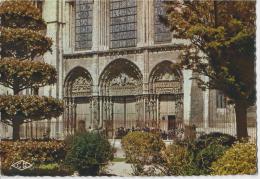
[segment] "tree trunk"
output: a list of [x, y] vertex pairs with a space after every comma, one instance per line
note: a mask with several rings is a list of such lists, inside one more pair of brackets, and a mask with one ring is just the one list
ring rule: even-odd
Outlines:
[[[13, 122], [13, 140], [15, 141], [20, 139], [20, 126], [21, 122], [19, 117], [17, 114], [15, 117], [14, 115]], [[19, 95], [19, 89], [18, 84], [19, 84], [17, 81], [14, 83], [15, 85], [13, 89], [13, 94], [15, 95]]]
[[235, 104], [236, 120], [236, 126], [237, 138], [240, 140], [244, 138], [247, 138], [248, 137], [247, 126], [247, 105], [246, 105], [242, 102], [238, 102]]
[[20, 139], [20, 124], [18, 120], [16, 119], [14, 119], [13, 122], [13, 140], [15, 141]]

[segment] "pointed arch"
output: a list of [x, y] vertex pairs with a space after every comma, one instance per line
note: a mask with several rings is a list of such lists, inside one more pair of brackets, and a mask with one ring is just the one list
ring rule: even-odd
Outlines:
[[101, 92], [102, 95], [134, 95], [142, 92], [142, 81], [143, 77], [141, 72], [137, 66], [137, 65], [130, 61], [129, 60], [120, 58], [113, 61], [108, 64], [103, 71], [100, 76], [99, 81], [99, 85]]
[[150, 93], [182, 93], [183, 76], [181, 71], [178, 67], [177, 65], [170, 61], [166, 60], [159, 63], [152, 69], [150, 74], [149, 77], [149, 89]]
[[64, 88], [65, 86], [64, 95], [66, 97], [79, 97], [90, 96], [92, 92], [93, 80], [90, 74], [85, 68], [78, 66], [74, 68], [67, 74], [67, 75], [64, 81]]

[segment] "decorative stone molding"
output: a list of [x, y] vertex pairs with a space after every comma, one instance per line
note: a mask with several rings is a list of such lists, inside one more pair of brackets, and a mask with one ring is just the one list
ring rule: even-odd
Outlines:
[[94, 55], [98, 55], [99, 57], [108, 56], [126, 55], [131, 54], [139, 54], [144, 53], [145, 49], [146, 50], [149, 52], [155, 52], [172, 51], [177, 50], [175, 51], [182, 50], [187, 46], [183, 44], [171, 44], [169, 45], [159, 45], [155, 46], [139, 47], [133, 47], [116, 49], [112, 49], [100, 51], [79, 52], [77, 52], [68, 54], [64, 54], [63, 57], [64, 59], [68, 59], [72, 60], [75, 59], [93, 57]]

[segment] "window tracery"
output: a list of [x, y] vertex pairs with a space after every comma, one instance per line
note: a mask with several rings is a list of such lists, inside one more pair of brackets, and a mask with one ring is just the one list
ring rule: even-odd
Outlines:
[[75, 9], [75, 50], [84, 50], [91, 49], [92, 47], [92, 34], [93, 14], [93, 0], [76, 0], [75, 3], [76, 4]]
[[136, 46], [136, 38], [137, 34], [136, 28], [137, 24], [136, 20], [137, 16], [136, 8], [136, 0], [111, 0], [110, 3], [110, 44], [111, 48], [112, 48], [132, 47]]
[[155, 9], [154, 14], [155, 12], [154, 21], [154, 39], [155, 43], [164, 43], [171, 42], [172, 36], [169, 28], [164, 25], [160, 20], [160, 16], [164, 16], [165, 14], [165, 10], [163, 6], [163, 2], [166, 0], [154, 0], [154, 7]]

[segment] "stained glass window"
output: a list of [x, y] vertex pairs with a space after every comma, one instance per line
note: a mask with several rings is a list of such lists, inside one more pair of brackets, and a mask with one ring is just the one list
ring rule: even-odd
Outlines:
[[111, 0], [110, 3], [110, 47], [113, 48], [132, 47], [136, 46], [136, 38], [137, 34], [136, 27], [137, 23], [136, 22], [136, 0]]
[[93, 0], [76, 0], [76, 6], [75, 11], [76, 9], [75, 24], [75, 50], [84, 50], [91, 49], [92, 45], [92, 31], [93, 11]]
[[164, 43], [171, 42], [172, 36], [169, 28], [165, 26], [161, 21], [160, 23], [159, 16], [165, 15], [165, 10], [163, 6], [163, 2], [166, 0], [154, 0], [155, 13], [154, 22], [154, 39], [155, 43]]

